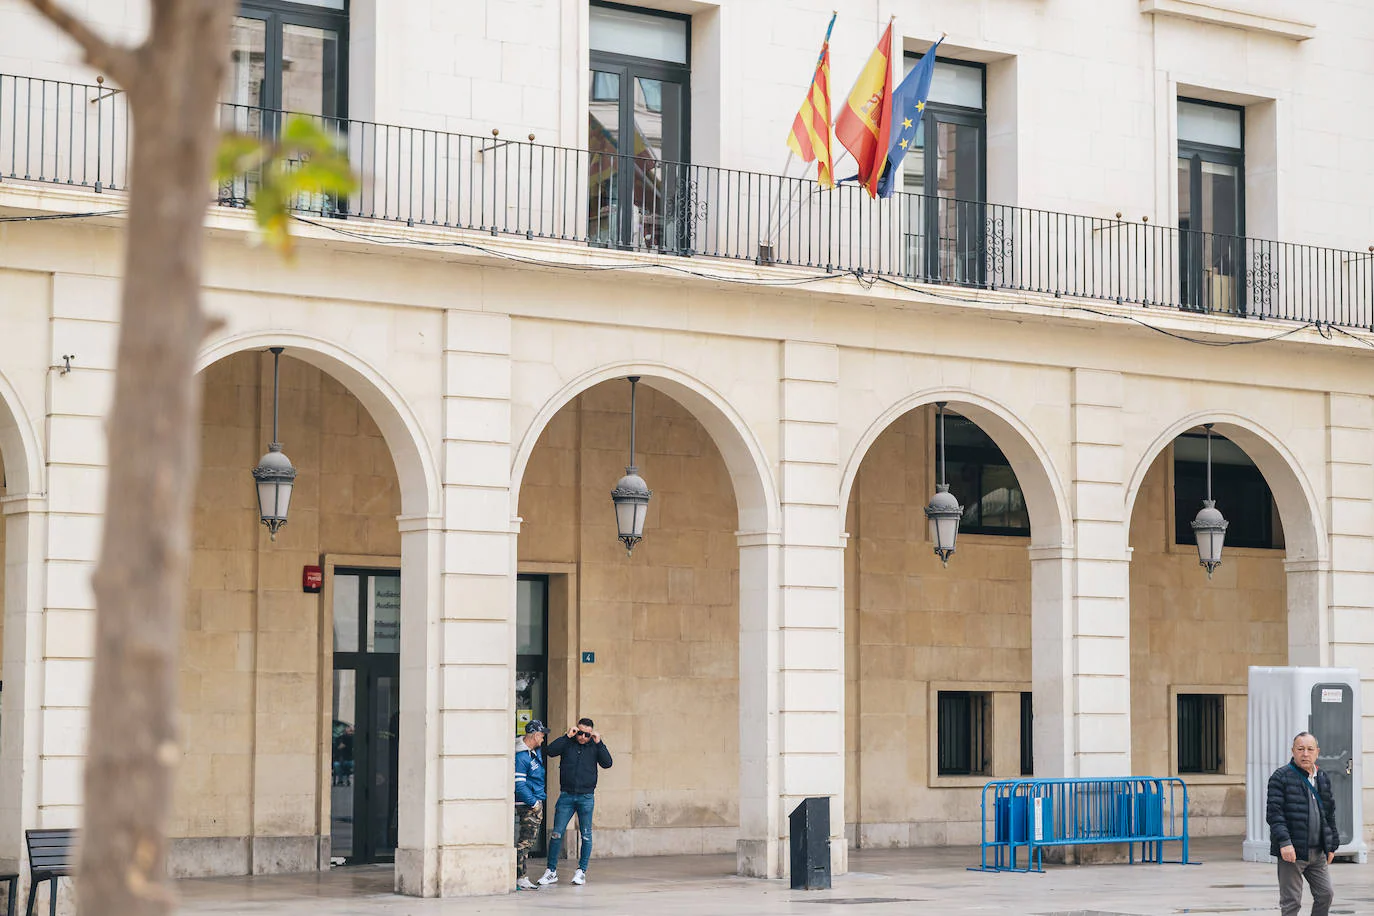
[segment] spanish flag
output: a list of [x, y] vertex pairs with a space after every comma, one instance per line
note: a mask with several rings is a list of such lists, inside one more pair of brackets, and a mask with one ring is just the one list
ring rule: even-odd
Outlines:
[[835, 135], [854, 157], [858, 165], [858, 179], [872, 197], [877, 197], [877, 186], [886, 159], [890, 134], [892, 21], [858, 77], [836, 122]]
[[829, 85], [830, 60], [828, 43], [837, 15], [832, 14], [809, 91], [800, 108], [787, 141], [790, 148], [805, 162], [817, 161], [818, 182], [824, 189], [834, 188], [831, 148], [831, 109]]

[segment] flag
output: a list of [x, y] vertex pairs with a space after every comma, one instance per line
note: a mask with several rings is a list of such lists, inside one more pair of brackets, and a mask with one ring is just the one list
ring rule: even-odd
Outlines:
[[894, 193], [897, 172], [906, 154], [914, 144], [928, 99], [936, 58], [936, 50], [942, 39], [943, 35], [929, 49], [893, 93], [891, 106], [892, 130], [884, 167], [878, 183], [878, 195], [886, 199]]
[[854, 157], [858, 165], [858, 180], [874, 198], [889, 142], [890, 114], [892, 21], [858, 77], [836, 122], [835, 135]]
[[831, 144], [831, 108], [829, 82], [830, 65], [829, 40], [836, 16], [832, 14], [810, 88], [796, 116], [787, 142], [790, 148], [805, 162], [817, 161], [818, 183], [825, 189], [833, 188]]

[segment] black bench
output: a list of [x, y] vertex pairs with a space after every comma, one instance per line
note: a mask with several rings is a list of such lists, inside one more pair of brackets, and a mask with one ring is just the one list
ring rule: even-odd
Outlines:
[[[73, 856], [77, 832], [74, 828], [60, 829], [26, 830], [25, 835], [29, 858], [30, 880], [26, 916], [32, 916], [38, 885], [43, 882], [49, 882], [49, 904], [50, 916], [56, 916], [58, 884], [60, 878], [72, 876]], [[13, 892], [11, 890], [9, 916], [13, 916]]]

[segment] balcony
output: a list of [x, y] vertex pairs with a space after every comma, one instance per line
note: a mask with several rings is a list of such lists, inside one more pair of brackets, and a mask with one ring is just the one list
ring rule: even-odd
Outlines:
[[[358, 233], [371, 220], [681, 257], [721, 258], [847, 275], [882, 284], [938, 284], [1173, 309], [1204, 314], [1283, 320], [1374, 330], [1374, 254], [1201, 232], [1099, 217], [901, 193], [877, 202], [851, 184], [826, 192], [811, 180], [659, 160], [649, 151], [630, 157], [606, 148], [578, 149], [342, 119], [328, 119], [324, 126], [336, 136], [362, 179], [358, 191], [346, 199], [306, 195], [293, 202], [298, 214]], [[125, 95], [101, 87], [0, 74], [0, 182], [16, 180], [63, 184], [106, 193], [126, 190], [130, 125]], [[287, 114], [277, 111], [223, 104], [219, 113], [222, 129], [270, 137]], [[256, 176], [249, 174], [218, 188], [219, 205], [242, 208], [251, 197]]]

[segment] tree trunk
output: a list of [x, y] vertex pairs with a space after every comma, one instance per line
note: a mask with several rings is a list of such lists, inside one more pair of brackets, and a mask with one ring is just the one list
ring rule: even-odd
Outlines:
[[108, 488], [101, 557], [94, 577], [97, 629], [85, 791], [83, 843], [77, 885], [81, 911], [88, 916], [159, 916], [172, 910], [174, 901], [166, 882], [166, 825], [174, 767], [180, 756], [176, 725], [178, 659], [189, 552], [191, 512], [198, 469], [200, 388], [193, 366], [207, 326], [200, 303], [203, 226], [216, 144], [215, 104], [225, 67], [229, 23], [236, 4], [225, 0], [154, 0], [150, 38], [132, 54], [133, 73], [125, 77], [135, 127], [114, 403], [108, 422]]

